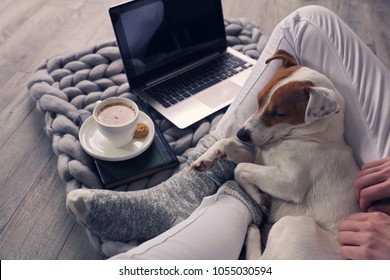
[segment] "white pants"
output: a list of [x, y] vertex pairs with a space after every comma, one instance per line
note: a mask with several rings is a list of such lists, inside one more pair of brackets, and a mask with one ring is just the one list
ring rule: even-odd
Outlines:
[[[280, 22], [273, 32], [251, 75], [237, 98], [230, 107], [216, 128], [222, 131], [228, 137], [234, 137], [239, 127], [256, 109], [257, 103], [256, 98], [257, 94], [272, 76], [279, 65], [277, 61], [265, 65], [265, 60], [280, 47], [296, 57], [300, 64], [314, 69], [329, 77], [346, 100], [345, 135], [347, 141], [354, 151], [357, 161], [361, 164], [381, 158], [390, 154], [390, 142], [388, 138], [390, 133], [390, 73], [353, 31], [334, 14], [328, 10], [317, 6], [307, 6], [294, 12]], [[117, 255], [112, 259], [238, 259], [251, 218], [249, 211], [238, 199], [218, 193], [205, 199], [199, 207], [188, 219], [162, 234], [125, 253]]]

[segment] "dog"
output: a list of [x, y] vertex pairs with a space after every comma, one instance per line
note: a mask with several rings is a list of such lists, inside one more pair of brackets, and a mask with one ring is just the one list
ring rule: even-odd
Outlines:
[[227, 158], [237, 164], [234, 173], [235, 179], [254, 200], [268, 212], [268, 223], [272, 224], [264, 250], [261, 247], [259, 228], [253, 224], [248, 227], [246, 242], [246, 259], [339, 259], [339, 245], [337, 241], [337, 223], [350, 214], [359, 211], [359, 206], [353, 190], [353, 180], [359, 170], [350, 148], [344, 140], [344, 99], [329, 79], [315, 70], [299, 65], [296, 59], [286, 51], [279, 49], [266, 62], [267, 64], [274, 60], [281, 61], [280, 66], [273, 77], [257, 95], [258, 104], [256, 112], [244, 123], [237, 133], [238, 140], [225, 138], [218, 141], [189, 166], [192, 170], [201, 171], [207, 170], [219, 159]]

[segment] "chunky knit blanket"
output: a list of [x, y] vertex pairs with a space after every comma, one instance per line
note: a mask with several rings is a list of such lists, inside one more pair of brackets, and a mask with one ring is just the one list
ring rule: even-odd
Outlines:
[[[53, 57], [46, 60], [35, 71], [27, 85], [32, 98], [36, 101], [36, 107], [45, 117], [45, 131], [52, 140], [52, 146], [55, 153], [58, 157], [58, 172], [65, 184], [67, 192], [79, 188], [103, 188], [93, 160], [90, 156], [83, 151], [78, 138], [79, 126], [79, 115], [93, 110], [96, 101], [115, 96], [122, 96], [136, 99], [137, 97], [130, 92], [119, 51], [115, 41], [111, 41], [87, 48], [77, 52]], [[165, 137], [176, 154], [181, 164], [177, 168], [163, 171], [149, 177], [117, 188], [119, 190], [132, 190], [150, 188], [169, 178], [175, 173], [186, 167], [189, 155], [200, 139], [213, 130], [223, 114], [224, 110], [218, 112], [197, 123], [186, 129], [179, 129], [151, 109], [153, 117]], [[246, 19], [225, 20], [226, 33], [229, 46], [257, 60], [268, 39], [261, 29]]]

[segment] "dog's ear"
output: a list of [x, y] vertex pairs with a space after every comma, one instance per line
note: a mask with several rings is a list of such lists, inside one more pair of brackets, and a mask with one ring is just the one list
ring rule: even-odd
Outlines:
[[275, 59], [281, 59], [282, 61], [282, 66], [286, 68], [299, 65], [297, 61], [292, 55], [285, 51], [281, 49], [279, 49], [275, 51], [275, 52], [271, 57], [266, 60], [266, 64]]
[[331, 115], [340, 111], [340, 107], [337, 101], [335, 96], [336, 96], [334, 92], [326, 88], [320, 87], [314, 87], [306, 86], [304, 90], [306, 94], [309, 94], [309, 99], [306, 110], [305, 115], [305, 123], [310, 124], [317, 120], [319, 120]]

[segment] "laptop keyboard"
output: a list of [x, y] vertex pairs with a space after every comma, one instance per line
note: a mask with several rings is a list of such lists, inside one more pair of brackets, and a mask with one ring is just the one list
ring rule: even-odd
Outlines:
[[146, 90], [144, 91], [156, 100], [163, 106], [167, 108], [201, 91], [246, 69], [252, 66], [251, 64], [227, 52], [215, 59], [168, 80]]

